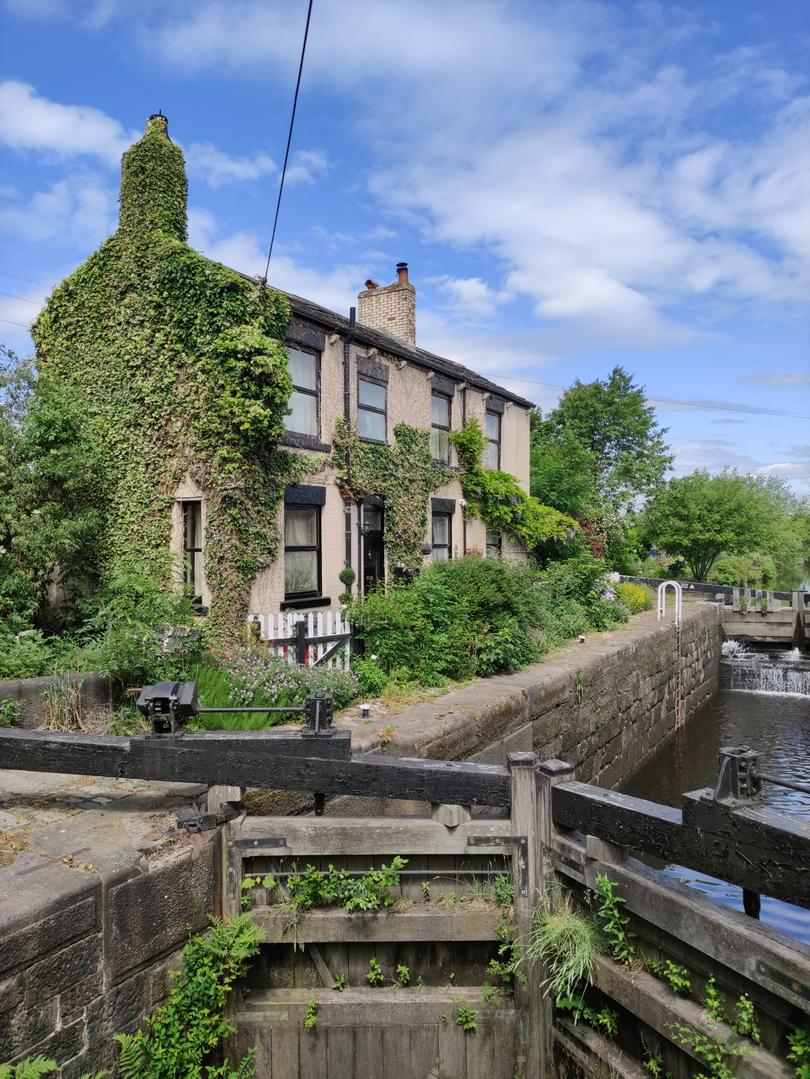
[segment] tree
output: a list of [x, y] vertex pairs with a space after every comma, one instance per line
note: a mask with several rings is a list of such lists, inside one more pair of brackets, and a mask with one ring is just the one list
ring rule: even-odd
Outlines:
[[643, 388], [635, 385], [630, 375], [617, 365], [607, 379], [584, 383], [578, 380], [564, 394], [557, 405], [538, 426], [537, 439], [541, 448], [555, 446], [563, 453], [573, 445], [579, 446], [579, 453], [571, 459], [571, 475], [580, 475], [584, 462], [581, 451], [588, 453], [595, 482], [601, 495], [618, 508], [629, 503], [638, 496], [648, 496], [656, 492], [673, 460], [664, 439], [667, 430], [658, 425], [654, 408], [648, 404]]
[[589, 451], [579, 443], [572, 431], [564, 430], [556, 437], [549, 437], [540, 415], [536, 411], [531, 414], [531, 452], [530, 467], [532, 495], [543, 503], [573, 517], [579, 518], [594, 512], [600, 501], [595, 474], [595, 463]]
[[772, 505], [755, 478], [728, 471], [712, 477], [703, 469], [690, 475], [672, 480], [654, 498], [647, 508], [644, 518], [644, 532], [652, 544], [683, 558], [696, 580], [705, 580], [720, 553], [739, 554], [761, 548], [770, 535], [772, 527]]

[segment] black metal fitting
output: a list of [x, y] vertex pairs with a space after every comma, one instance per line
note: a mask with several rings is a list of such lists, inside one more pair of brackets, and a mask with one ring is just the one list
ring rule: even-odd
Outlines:
[[760, 795], [761, 783], [757, 767], [759, 756], [757, 752], [745, 746], [738, 747], [722, 747], [719, 751], [719, 773], [713, 796], [716, 801], [743, 801], [755, 799]]

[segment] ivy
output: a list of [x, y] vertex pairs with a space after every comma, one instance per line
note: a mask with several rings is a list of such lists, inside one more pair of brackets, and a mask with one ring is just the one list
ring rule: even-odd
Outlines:
[[86, 414], [86, 434], [101, 465], [104, 505], [97, 533], [102, 586], [135, 551], [143, 572], [168, 585], [165, 555], [171, 539], [171, 513], [176, 487], [188, 475], [206, 495], [205, 573], [211, 596], [209, 627], [212, 644], [221, 646], [241, 636], [253, 578], [276, 559], [279, 547], [277, 515], [286, 484], [313, 473], [313, 461], [278, 448], [292, 387], [282, 343], [290, 312], [285, 298], [194, 252], [186, 243], [186, 180], [181, 149], [169, 140], [164, 117], [151, 117], [143, 137], [123, 157], [119, 231], [56, 289], [32, 328], [40, 371], [47, 379], [38, 393], [68, 392]]
[[429, 432], [401, 424], [394, 428], [395, 441], [392, 446], [363, 443], [354, 428], [341, 419], [337, 423], [333, 461], [345, 497], [358, 501], [368, 494], [377, 494], [385, 500], [384, 538], [391, 565], [413, 573], [421, 569], [423, 560], [421, 548], [427, 534], [429, 496], [439, 487], [453, 478], [453, 469], [435, 463], [431, 455]]
[[483, 520], [489, 529], [507, 534], [531, 551], [550, 540], [563, 540], [573, 535], [578, 525], [572, 518], [540, 502], [525, 492], [515, 477], [507, 473], [485, 467], [482, 463], [484, 435], [478, 420], [472, 419], [459, 431], [451, 433], [451, 439], [456, 449], [461, 469], [460, 479], [468, 511]]

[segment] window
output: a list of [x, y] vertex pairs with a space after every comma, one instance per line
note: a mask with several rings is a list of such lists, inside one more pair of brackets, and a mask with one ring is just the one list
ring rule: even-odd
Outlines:
[[502, 533], [486, 530], [486, 557], [491, 558], [500, 558], [502, 553]]
[[449, 434], [451, 427], [451, 398], [441, 393], [433, 392], [431, 398], [432, 415], [431, 424], [431, 452], [434, 460], [446, 463], [450, 461], [450, 441]]
[[383, 443], [387, 441], [387, 423], [386, 419], [387, 387], [383, 384], [361, 376], [358, 380], [358, 431], [360, 439]]
[[203, 542], [201, 502], [197, 500], [182, 501], [184, 569], [184, 587], [186, 594], [191, 596], [194, 605], [200, 605], [202, 601], [203, 569]]
[[452, 514], [435, 511], [432, 515], [432, 552], [431, 556], [433, 561], [447, 560], [451, 559], [452, 543]]
[[289, 402], [291, 412], [286, 421], [287, 431], [317, 437], [319, 433], [318, 408], [318, 355], [287, 345], [288, 366], [294, 387]]
[[319, 506], [297, 505], [286, 505], [285, 510], [285, 595], [287, 599], [311, 595], [316, 596], [320, 594], [321, 584], [321, 523]]
[[487, 410], [485, 416], [485, 444], [483, 464], [487, 467], [496, 470], [500, 468], [501, 444], [501, 415]]

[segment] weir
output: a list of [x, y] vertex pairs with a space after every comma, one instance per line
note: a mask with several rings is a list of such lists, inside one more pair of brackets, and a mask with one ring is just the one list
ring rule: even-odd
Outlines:
[[724, 643], [720, 669], [720, 684], [723, 689], [774, 694], [786, 694], [810, 697], [810, 656], [796, 647], [792, 649], [757, 649], [741, 646], [732, 640]]

